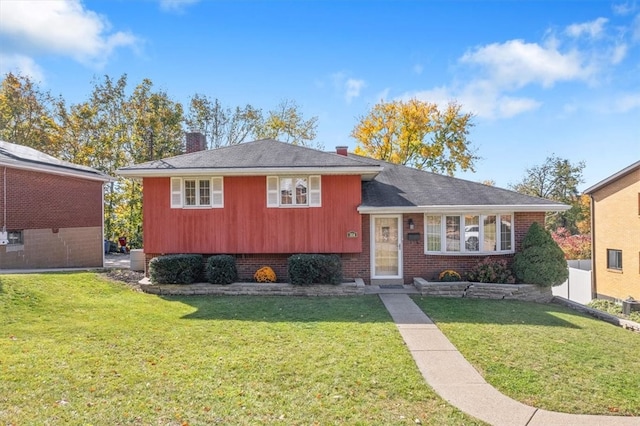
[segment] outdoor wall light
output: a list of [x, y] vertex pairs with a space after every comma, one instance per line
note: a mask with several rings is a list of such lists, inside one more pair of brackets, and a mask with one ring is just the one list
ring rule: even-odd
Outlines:
[[409, 229], [413, 230], [415, 226], [414, 223], [414, 222], [412, 218], [410, 218], [409, 217], [408, 222]]

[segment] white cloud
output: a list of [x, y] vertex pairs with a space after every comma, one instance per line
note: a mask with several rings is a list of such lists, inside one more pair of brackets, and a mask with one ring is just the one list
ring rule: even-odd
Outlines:
[[615, 5], [612, 6], [612, 11], [613, 9], [614, 14], [624, 16], [634, 12], [636, 9], [636, 5], [628, 2], [624, 2], [626, 3], [622, 3]]
[[33, 59], [27, 56], [18, 54], [4, 54], [0, 53], [0, 75], [5, 75], [10, 72], [30, 77], [32, 81], [43, 82], [44, 80], [44, 74], [41, 68], [37, 65]]
[[375, 95], [374, 100], [377, 103], [383, 101], [381, 102], [386, 102], [390, 92], [390, 88], [385, 88], [377, 94]]
[[79, 0], [45, 1], [24, 0], [3, 2], [0, 17], [0, 32], [9, 40], [7, 49], [15, 53], [26, 54], [50, 53], [70, 57], [77, 61], [87, 65], [102, 66], [116, 48], [127, 46], [135, 46], [138, 40], [134, 35], [128, 32], [118, 32], [110, 33], [111, 25], [105, 17], [85, 8]]
[[615, 65], [620, 63], [626, 56], [628, 50], [628, 46], [625, 44], [621, 44], [614, 47], [611, 56], [611, 63]]
[[362, 89], [367, 86], [364, 80], [349, 78], [345, 83], [345, 99], [348, 104], [355, 98], [359, 97]]
[[161, 9], [165, 11], [180, 12], [184, 11], [186, 7], [196, 3], [200, 0], [160, 0], [160, 5]]
[[520, 88], [536, 82], [546, 88], [553, 86], [557, 81], [586, 80], [593, 71], [588, 67], [583, 65], [583, 61], [578, 51], [574, 50], [562, 54], [552, 42], [546, 47], [535, 43], [526, 43], [521, 40], [512, 40], [504, 43], [496, 43], [478, 48], [471, 52], [464, 54], [460, 62], [483, 67], [496, 86], [513, 89]]
[[614, 111], [621, 113], [625, 113], [631, 110], [640, 108], [640, 92], [638, 93], [632, 93], [623, 95], [617, 98], [614, 105]]
[[632, 39], [637, 42], [640, 41], [640, 14], [635, 17], [635, 18], [632, 24]]
[[565, 31], [567, 35], [576, 38], [586, 35], [591, 38], [598, 38], [602, 36], [604, 31], [604, 27], [608, 20], [608, 19], [601, 17], [593, 21], [577, 24], [573, 24], [568, 26]]

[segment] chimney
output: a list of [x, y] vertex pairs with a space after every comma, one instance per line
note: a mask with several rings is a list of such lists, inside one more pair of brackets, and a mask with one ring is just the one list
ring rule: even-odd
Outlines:
[[346, 146], [336, 146], [336, 152], [338, 155], [347, 156], [348, 154], [348, 147]]
[[206, 137], [202, 133], [196, 132], [191, 132], [186, 134], [186, 153], [191, 153], [206, 150]]

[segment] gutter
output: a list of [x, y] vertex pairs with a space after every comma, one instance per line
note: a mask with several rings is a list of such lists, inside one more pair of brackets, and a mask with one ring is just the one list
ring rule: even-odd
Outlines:
[[515, 204], [513, 205], [435, 205], [413, 206], [393, 206], [383, 207], [359, 206], [356, 210], [362, 214], [387, 214], [410, 213], [476, 213], [483, 212], [500, 213], [523, 212], [557, 212], [570, 210], [570, 206], [563, 204], [535, 204], [531, 205], [521, 204]]
[[16, 169], [39, 172], [44, 172], [63, 176], [81, 178], [105, 182], [110, 182], [115, 181], [118, 179], [102, 173], [96, 170], [95, 173], [78, 169], [72, 170], [74, 169], [65, 170], [64, 168], [43, 164], [42, 163], [35, 165], [26, 164], [22, 161], [9, 161], [5, 160], [0, 160], [0, 165], [6, 167], [8, 166]]

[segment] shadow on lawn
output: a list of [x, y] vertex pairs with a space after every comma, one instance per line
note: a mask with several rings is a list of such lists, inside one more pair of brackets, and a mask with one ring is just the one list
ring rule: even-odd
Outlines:
[[577, 316], [585, 316], [577, 312], [553, 303], [539, 303], [508, 300], [495, 300], [454, 298], [429, 298], [420, 296], [412, 298], [424, 312], [436, 322], [508, 325], [533, 325], [580, 329], [583, 328], [554, 314]]
[[183, 303], [197, 309], [183, 318], [187, 319], [202, 320], [227, 320], [269, 322], [347, 322], [356, 323], [393, 322], [378, 296], [367, 296], [309, 297], [229, 296], [205, 296], [201, 297], [187, 296], [161, 296], [163, 300]]

